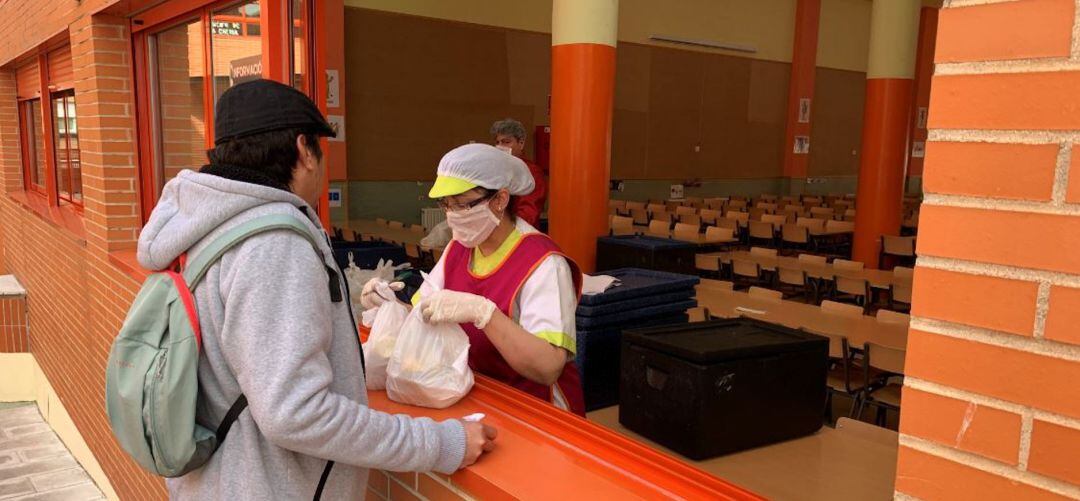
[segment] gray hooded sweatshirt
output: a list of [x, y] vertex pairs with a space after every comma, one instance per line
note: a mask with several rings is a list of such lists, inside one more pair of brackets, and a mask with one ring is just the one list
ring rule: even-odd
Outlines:
[[[368, 409], [357, 335], [347, 300], [331, 302], [326, 265], [339, 272], [320, 224], [306, 203], [290, 192], [187, 170], [166, 184], [161, 197], [138, 241], [139, 264], [154, 271], [164, 269], [185, 250], [191, 260], [213, 239], [242, 222], [267, 214], [290, 214], [307, 223], [320, 245], [320, 254], [301, 236], [284, 229], [256, 235], [224, 254], [194, 291], [202, 330], [202, 348], [199, 363], [200, 398], [198, 420], [214, 430], [234, 401], [243, 393], [249, 402], [219, 449], [203, 467], [184, 476], [166, 481], [172, 499], [311, 499], [328, 460], [336, 461], [321, 497], [327, 500], [363, 498], [369, 467], [392, 471], [433, 471], [452, 473], [462, 463], [466, 438], [460, 421], [437, 422]], [[348, 297], [342, 278], [342, 297]]]

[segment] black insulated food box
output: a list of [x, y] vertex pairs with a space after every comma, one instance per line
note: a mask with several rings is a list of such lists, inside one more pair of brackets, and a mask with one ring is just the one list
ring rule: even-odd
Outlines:
[[619, 420], [623, 426], [691, 459], [700, 460], [812, 434], [822, 426], [826, 389], [828, 338], [751, 319], [740, 318], [662, 327], [625, 330], [622, 337]]
[[619, 236], [601, 237], [597, 239], [597, 270], [602, 271], [623, 268], [640, 268], [678, 273], [695, 274], [696, 244], [658, 237], [646, 236], [625, 235]]

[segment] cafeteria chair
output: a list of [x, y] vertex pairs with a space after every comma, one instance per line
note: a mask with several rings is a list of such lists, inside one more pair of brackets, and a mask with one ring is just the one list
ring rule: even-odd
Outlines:
[[362, 235], [359, 233], [355, 231], [351, 230], [350, 229], [347, 235], [347, 238], [349, 241], [356, 242], [362, 241]]
[[823, 300], [820, 307], [823, 312], [836, 315], [852, 317], [859, 317], [863, 316], [863, 308], [849, 304], [841, 303], [829, 300]]
[[423, 263], [420, 250], [418, 244], [405, 244], [404, 246], [407, 258], [409, 262], [414, 268], [418, 269], [422, 268]]
[[876, 312], [876, 320], [881, 323], [902, 324], [906, 324], [910, 323], [910, 315], [889, 310], [881, 309]]
[[625, 208], [631, 211], [635, 209], [639, 209], [644, 210], [646, 209], [646, 205], [644, 202], [634, 201], [627, 201], [625, 204]]
[[902, 284], [892, 283], [889, 288], [888, 309], [896, 311], [910, 311], [912, 299], [912, 286], [910, 282], [906, 282]]
[[667, 212], [667, 207], [663, 204], [649, 203], [646, 208], [648, 212], [652, 213], [659, 212]]
[[712, 280], [708, 282], [708, 286], [716, 289], [730, 291], [734, 291], [734, 283], [730, 281], [720, 280]]
[[630, 208], [630, 215], [633, 221], [633, 224], [640, 225], [644, 226], [649, 224], [649, 220], [648, 213], [645, 208], [635, 208]]
[[664, 202], [666, 210], [670, 212], [674, 212], [680, 207], [684, 206], [684, 202], [682, 201], [668, 200]]
[[709, 312], [708, 308], [702, 307], [696, 307], [687, 310], [687, 314], [689, 318], [689, 322], [702, 322], [712, 320], [712, 318]]
[[719, 278], [720, 272], [720, 255], [713, 253], [701, 254], [695, 254], [695, 267], [700, 276], [710, 278]]
[[667, 238], [670, 236], [670, 226], [668, 222], [663, 220], [654, 220], [650, 221], [647, 232], [648, 235], [656, 237]]
[[862, 391], [865, 378], [861, 366], [855, 363], [847, 339], [841, 336], [816, 331], [811, 328], [806, 328], [805, 331], [825, 337], [829, 340], [828, 367], [826, 383], [827, 389], [827, 395], [825, 409], [825, 418], [830, 423], [833, 419], [832, 409], [835, 394], [843, 395], [852, 401], [848, 414], [851, 415], [855, 413], [858, 402], [858, 397]]
[[810, 210], [811, 217], [818, 219], [831, 219], [834, 213], [834, 209], [826, 207], [811, 207]]
[[759, 198], [764, 201], [772, 203], [774, 203], [779, 199], [778, 195], [774, 194], [761, 194]]
[[806, 302], [809, 302], [811, 298], [811, 287], [809, 279], [805, 270], [778, 265], [777, 268], [777, 289], [787, 297], [803, 296]]
[[827, 258], [823, 256], [802, 253], [798, 255], [798, 261], [802, 264], [818, 266], [822, 266], [823, 267], [827, 265]]
[[827, 220], [825, 224], [825, 232], [854, 232], [854, 223], [850, 222], [833, 220]]
[[780, 225], [786, 222], [786, 218], [784, 215], [774, 214], [766, 214], [761, 217], [761, 222], [769, 223], [773, 225], [775, 229], [779, 229]]
[[789, 222], [794, 223], [801, 217], [808, 213], [800, 206], [796, 205], [791, 205], [783, 208], [783, 214], [785, 217], [785, 221]]
[[749, 221], [749, 241], [750, 245], [759, 244], [771, 246], [775, 246], [776, 242], [776, 237], [773, 224], [760, 221]]
[[390, 229], [404, 229], [404, 223], [403, 223], [399, 221], [390, 221], [388, 225]]
[[733, 234], [738, 234], [740, 227], [739, 222], [735, 219], [727, 217], [717, 219], [717, 226], [721, 228], [731, 230]]
[[626, 201], [620, 200], [611, 199], [609, 202], [609, 208], [616, 209], [622, 209], [626, 208]]
[[849, 271], [862, 271], [865, 267], [864, 263], [858, 261], [854, 261], [843, 259], [836, 259], [832, 262], [834, 269], [838, 270]]
[[[798, 256], [798, 261], [804, 271], [808, 267], [818, 267], [823, 268], [827, 266], [827, 258], [823, 256], [811, 254], [800, 253]], [[812, 279], [808, 276], [807, 282], [811, 295], [807, 298], [809, 302], [815, 303], [819, 301], [821, 292], [824, 288], [824, 280], [820, 278]]]
[[733, 229], [714, 226], [707, 226], [704, 239], [706, 243], [712, 243], [724, 241], [729, 241], [735, 238]]
[[681, 223], [676, 223], [673, 234], [674, 238], [678, 240], [696, 243], [700, 242], [700, 226], [696, 225]]
[[897, 236], [883, 235], [881, 251], [879, 255], [879, 268], [883, 267], [886, 255], [895, 257], [898, 263], [907, 266], [914, 265], [915, 259], [915, 237], [901, 237]]
[[654, 221], [658, 220], [669, 224], [672, 220], [672, 214], [666, 211], [653, 211], [650, 217], [650, 221]]
[[869, 281], [864, 277], [845, 276], [842, 272], [836, 274], [834, 278], [834, 286], [831, 296], [832, 300], [849, 300], [862, 307], [864, 313], [869, 310], [870, 305], [871, 291]]
[[804, 226], [791, 223], [784, 223], [781, 228], [781, 249], [786, 250], [804, 250], [808, 249], [810, 240], [809, 237], [809, 229]]
[[388, 224], [388, 220], [384, 218], [376, 218], [375, 221], [378, 225], [387, 226]]
[[679, 221], [682, 223], [696, 226], [696, 227], [700, 228], [702, 220], [700, 215], [694, 214], [683, 214], [679, 216]]
[[422, 225], [417, 224], [414, 224], [410, 225], [409, 230], [414, 233], [421, 235], [422, 235], [426, 234], [425, 229]]
[[879, 426], [885, 427], [888, 410], [900, 412], [903, 382], [904, 364], [906, 354], [905, 350], [880, 345], [870, 342], [864, 344], [863, 355], [863, 364], [870, 369], [863, 372], [863, 390], [858, 398], [857, 408], [854, 417], [860, 419], [867, 404], [877, 408], [875, 423]]
[[702, 223], [709, 225], [715, 225], [717, 221], [721, 216], [721, 212], [717, 210], [709, 209], [702, 209], [699, 214]]
[[755, 207], [766, 211], [766, 213], [773, 214], [778, 208], [778, 204], [769, 202], [759, 202]]
[[633, 225], [634, 221], [632, 218], [619, 216], [615, 216], [611, 218], [611, 235], [630, 235], [634, 234], [634, 230]]
[[760, 221], [763, 215], [767, 214], [767, 211], [765, 209], [757, 208], [750, 208], [747, 213], [748, 215], [748, 219], [754, 221]]
[[736, 258], [732, 258], [731, 263], [732, 280], [737, 287], [747, 287], [765, 284], [760, 264], [756, 262]]
[[816, 219], [804, 217], [799, 217], [796, 221], [797, 225], [806, 227], [812, 231], [824, 231], [825, 220], [820, 219]]
[[708, 198], [704, 200], [704, 204], [705, 208], [712, 210], [721, 211], [724, 205], [727, 200], [723, 198]]
[[751, 286], [749, 289], [748, 294], [753, 297], [775, 301], [779, 301], [783, 299], [783, 292], [755, 286]]
[[737, 199], [733, 196], [732, 199], [728, 202], [727, 206], [729, 210], [739, 210], [746, 209], [749, 203], [744, 199]]
[[779, 255], [776, 249], [759, 247], [750, 247], [750, 254], [754, 256], [764, 257], [771, 258], [775, 258]]
[[690, 206], [676, 206], [675, 209], [675, 214], [679, 216], [686, 215], [692, 215], [697, 214], [698, 210]]
[[345, 241], [344, 232], [342, 228], [335, 226], [331, 227], [332, 238], [339, 241]]

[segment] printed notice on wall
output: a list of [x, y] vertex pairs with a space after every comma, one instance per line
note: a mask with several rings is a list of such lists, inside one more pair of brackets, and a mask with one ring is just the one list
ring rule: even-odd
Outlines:
[[926, 129], [927, 125], [928, 109], [927, 107], [919, 107], [917, 114], [917, 128], [922, 129]]
[[670, 186], [670, 199], [684, 199], [684, 186], [681, 184], [674, 184]]
[[800, 98], [799, 102], [798, 115], [798, 123], [810, 123], [810, 116], [811, 100], [808, 98]]
[[339, 74], [338, 70], [326, 69], [326, 76], [327, 85], [326, 102], [327, 107], [332, 108], [340, 107], [339, 92], [340, 89]]
[[810, 141], [808, 136], [795, 136], [794, 141], [794, 145], [793, 152], [796, 154], [808, 154], [810, 145]]
[[911, 154], [911, 158], [924, 158], [925, 154], [925, 142], [913, 142]]
[[336, 133], [336, 137], [328, 139], [333, 142], [341, 142], [345, 141], [345, 117], [341, 115], [328, 115], [327, 119], [330, 125]]
[[342, 205], [341, 195], [342, 195], [340, 188], [330, 188], [328, 191], [328, 195], [329, 207], [341, 207]]

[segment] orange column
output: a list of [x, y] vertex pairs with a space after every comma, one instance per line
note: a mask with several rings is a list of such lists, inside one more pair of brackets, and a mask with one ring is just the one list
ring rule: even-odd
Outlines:
[[[808, 154], [794, 154], [795, 136], [810, 136], [812, 115], [800, 112], [801, 107], [806, 106], [811, 108], [814, 91], [816, 62], [821, 0], [797, 0], [792, 61], [784, 152], [784, 175], [789, 184], [789, 193], [800, 193], [807, 177]], [[800, 121], [800, 115], [806, 115], [803, 121]]]
[[562, 249], [587, 272], [595, 268], [596, 239], [607, 232], [607, 211], [615, 64], [615, 49], [618, 18], [618, 0], [554, 0], [552, 20], [552, 66], [549, 233]]
[[872, 267], [877, 267], [881, 235], [897, 235], [900, 228], [911, 106], [914, 84], [913, 78], [920, 4], [919, 0], [874, 0], [871, 17], [871, 28], [861, 155], [858, 184], [855, 231], [853, 246], [853, 259]]
[[911, 123], [911, 142], [910, 155], [907, 172], [908, 176], [921, 176], [923, 171], [923, 158], [922, 154], [925, 150], [925, 145], [928, 135], [926, 125], [926, 119], [929, 105], [930, 87], [931, 78], [933, 73], [933, 62], [937, 30], [938, 8], [934, 7], [923, 7], [920, 14], [919, 33], [915, 74], [915, 89]]

